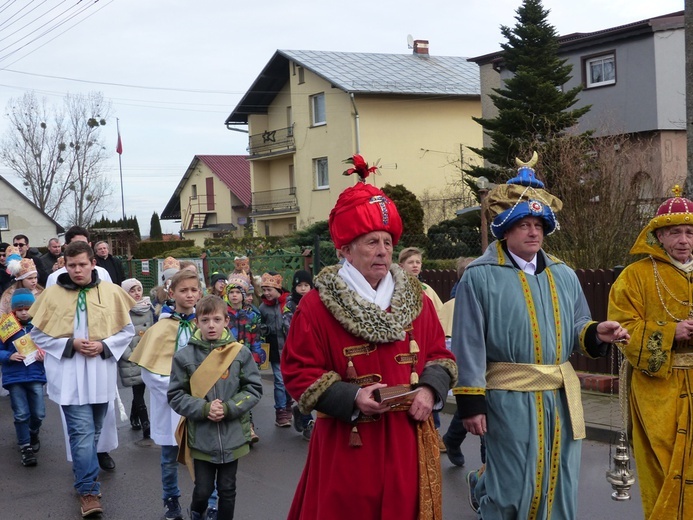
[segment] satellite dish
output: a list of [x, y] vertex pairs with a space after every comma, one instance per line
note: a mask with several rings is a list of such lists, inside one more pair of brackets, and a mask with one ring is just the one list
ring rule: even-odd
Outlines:
[[414, 40], [411, 34], [408, 34], [407, 37], [407, 44], [409, 49], [413, 49], [414, 44]]

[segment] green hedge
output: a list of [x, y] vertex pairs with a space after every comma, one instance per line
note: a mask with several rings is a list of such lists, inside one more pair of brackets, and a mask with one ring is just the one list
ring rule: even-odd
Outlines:
[[154, 258], [162, 255], [161, 254], [174, 249], [194, 247], [195, 243], [194, 240], [184, 240], [180, 241], [144, 241], [139, 243], [133, 256], [136, 258]]

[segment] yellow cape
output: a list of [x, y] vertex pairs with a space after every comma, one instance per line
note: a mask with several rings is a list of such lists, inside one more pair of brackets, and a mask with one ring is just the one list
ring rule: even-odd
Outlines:
[[[111, 283], [102, 281], [97, 285], [86, 292], [89, 340], [96, 341], [102, 340], [114, 335], [131, 322], [129, 312], [136, 302], [120, 287]], [[42, 292], [29, 311], [32, 318], [32, 324], [44, 333], [55, 338], [71, 338], [74, 333], [74, 323], [79, 291], [66, 289], [58, 285], [53, 285]]]
[[129, 359], [131, 362], [135, 363], [153, 373], [165, 376], [170, 376], [173, 356], [176, 350], [176, 345], [178, 329], [180, 321], [172, 318], [165, 318], [160, 320], [143, 335]]

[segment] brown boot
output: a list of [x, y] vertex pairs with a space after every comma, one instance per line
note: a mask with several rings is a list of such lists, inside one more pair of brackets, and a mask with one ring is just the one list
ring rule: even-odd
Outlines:
[[81, 513], [82, 517], [90, 517], [88, 516], [99, 514], [103, 512], [103, 508], [102, 507], [98, 495], [88, 494], [86, 495], [80, 495], [79, 500], [80, 498]]
[[275, 425], [279, 427], [291, 427], [291, 413], [286, 411], [285, 409], [277, 409], [276, 412]]

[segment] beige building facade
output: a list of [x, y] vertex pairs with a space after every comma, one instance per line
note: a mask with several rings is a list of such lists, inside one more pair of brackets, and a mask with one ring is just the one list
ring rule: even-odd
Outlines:
[[377, 162], [381, 172], [367, 180], [378, 186], [401, 184], [418, 196], [428, 192], [444, 196], [450, 185], [462, 182], [461, 164], [478, 160], [466, 147], [480, 147], [482, 142], [481, 127], [471, 119], [482, 114], [478, 90], [478, 69], [463, 58], [410, 55], [382, 55], [304, 51], [278, 51], [227, 121], [227, 125], [247, 124], [249, 133], [249, 154], [252, 184], [252, 218], [258, 235], [285, 235], [327, 218], [340, 193], [357, 179], [341, 175], [348, 166], [343, 161], [358, 152], [372, 165]]

